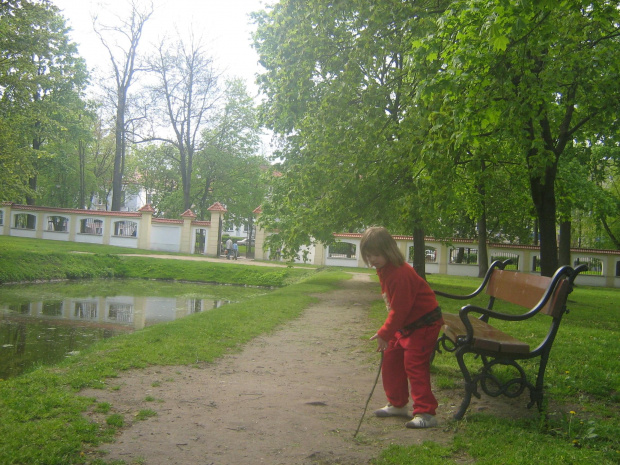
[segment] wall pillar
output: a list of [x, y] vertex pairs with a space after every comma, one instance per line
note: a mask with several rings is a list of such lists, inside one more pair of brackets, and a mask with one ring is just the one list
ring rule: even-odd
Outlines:
[[614, 256], [609, 255], [601, 259], [602, 263], [602, 275], [605, 276], [605, 286], [612, 288], [614, 287], [615, 275], [616, 270], [615, 267], [615, 263]]
[[[269, 254], [265, 249], [267, 235], [267, 231], [263, 228], [259, 226], [259, 219], [262, 212], [261, 207], [257, 207], [253, 212], [255, 216], [256, 233], [255, 234], [255, 259], [264, 260], [268, 260]], [[315, 255], [315, 261], [316, 259], [316, 253]]]
[[520, 256], [520, 260], [519, 264], [518, 271], [525, 272], [531, 272], [532, 254], [530, 250], [524, 250], [522, 254]]
[[437, 259], [439, 264], [439, 274], [448, 274], [449, 250], [449, 248], [443, 241], [437, 251], [438, 255]]
[[220, 257], [220, 233], [219, 229], [220, 225], [220, 220], [223, 219], [223, 215], [227, 212], [226, 208], [218, 202], [215, 202], [208, 210], [211, 214], [210, 226], [208, 230], [207, 239], [205, 247], [205, 255], [213, 257]]
[[38, 240], [43, 238], [44, 221], [43, 220], [45, 216], [43, 212], [38, 212], [36, 213], [32, 213], [35, 217], [36, 219], [35, 231], [35, 236]]
[[325, 265], [326, 261], [326, 255], [328, 250], [323, 244], [323, 243], [317, 241], [315, 244], [315, 264], [321, 266]]
[[155, 211], [150, 204], [148, 204], [138, 210], [142, 214], [140, 222], [138, 238], [138, 248], [141, 249], [150, 250], [152, 218]]
[[103, 219], [102, 231], [103, 239], [103, 244], [105, 245], [109, 245], [110, 243], [110, 239], [113, 234], [112, 225], [112, 218], [106, 215]]
[[76, 235], [78, 231], [79, 226], [79, 222], [77, 218], [77, 215], [73, 214], [69, 214], [68, 216], [67, 214], [68, 220], [68, 229], [69, 239], [68, 237], [69, 242], [75, 242], [76, 240]]
[[12, 211], [11, 213], [12, 207], [12, 203], [8, 202], [7, 203], [3, 203], [4, 211], [3, 219], [2, 234], [7, 236], [10, 235], [11, 222], [12, 218]]
[[191, 249], [192, 243], [192, 239], [191, 234], [192, 230], [191, 225], [192, 221], [196, 218], [196, 215], [188, 208], [181, 216], [183, 220], [183, 224], [181, 233], [180, 246], [180, 252], [189, 254], [193, 251]]

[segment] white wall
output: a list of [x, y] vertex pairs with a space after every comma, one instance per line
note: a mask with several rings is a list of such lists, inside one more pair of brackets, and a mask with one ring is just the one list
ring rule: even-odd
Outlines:
[[180, 252], [181, 229], [177, 226], [170, 226], [155, 224], [153, 224], [151, 230], [150, 245], [151, 243], [151, 250], [171, 252]]

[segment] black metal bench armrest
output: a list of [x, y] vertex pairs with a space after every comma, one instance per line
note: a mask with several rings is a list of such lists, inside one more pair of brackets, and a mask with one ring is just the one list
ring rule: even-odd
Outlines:
[[534, 316], [543, 309], [556, 290], [556, 288], [562, 279], [568, 279], [570, 287], [569, 294], [572, 290], [572, 287], [575, 279], [579, 273], [587, 269], [587, 265], [581, 265], [574, 269], [569, 266], [564, 266], [558, 269], [554, 275], [550, 284], [541, 299], [535, 307], [524, 313], [520, 314], [508, 314], [470, 304], [463, 307], [459, 310], [459, 316], [463, 323], [467, 331], [466, 342], [471, 341], [473, 337], [473, 328], [468, 317], [469, 313], [474, 312], [482, 315], [478, 318], [486, 322], [490, 318], [494, 318], [506, 321], [521, 321], [526, 320]]
[[511, 259], [508, 259], [502, 262], [498, 260], [494, 261], [490, 266], [482, 282], [478, 288], [473, 292], [467, 295], [459, 295], [447, 293], [442, 291], [434, 290], [435, 294], [439, 296], [448, 298], [456, 300], [468, 300], [478, 295], [484, 290], [488, 283], [491, 277], [494, 270], [497, 269], [503, 270], [510, 262], [511, 264]]

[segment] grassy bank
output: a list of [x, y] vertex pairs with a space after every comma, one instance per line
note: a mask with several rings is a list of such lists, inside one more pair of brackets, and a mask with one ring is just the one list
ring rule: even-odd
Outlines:
[[[77, 243], [19, 238], [0, 236], [0, 284], [16, 282], [30, 282], [60, 279], [127, 278], [178, 280], [280, 287], [300, 279], [310, 273], [312, 269], [291, 268], [285, 265], [265, 267], [244, 266], [225, 261], [218, 263], [199, 261], [167, 259], [155, 259], [138, 256], [152, 254], [152, 251]], [[181, 254], [166, 254], [177, 257]]]
[[[439, 464], [463, 462], [481, 464], [534, 464], [551, 463], [580, 464], [584, 463], [613, 464], [620, 463], [620, 353], [618, 349], [620, 291], [616, 289], [585, 287], [577, 287], [569, 297], [570, 313], [565, 316], [553, 346], [545, 377], [546, 398], [548, 402], [546, 418], [535, 411], [529, 411], [526, 419], [503, 418], [470, 410], [463, 421], [443, 426], [454, 430], [454, 442], [448, 446], [431, 443], [408, 447], [389, 447], [376, 463], [380, 465]], [[438, 399], [442, 405], [442, 390], [455, 389], [462, 394], [462, 376], [453, 355], [443, 353], [434, 359], [432, 371]], [[479, 280], [444, 276], [430, 276], [429, 281], [434, 288], [462, 294], [472, 291]], [[518, 325], [518, 330], [512, 332], [521, 339], [535, 342], [547, 331], [549, 322], [547, 317], [542, 316], [531, 323]], [[446, 299], [440, 300], [443, 310], [455, 313], [462, 304]], [[372, 313], [377, 325], [385, 318], [385, 307], [379, 302]], [[525, 411], [529, 399], [526, 391], [518, 399]], [[507, 400], [502, 396], [491, 401], [501, 403]], [[479, 296], [478, 304], [485, 306], [486, 299]]]

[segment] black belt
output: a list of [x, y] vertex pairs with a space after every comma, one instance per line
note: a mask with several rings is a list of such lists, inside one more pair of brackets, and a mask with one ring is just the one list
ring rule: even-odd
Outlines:
[[435, 322], [442, 318], [442, 313], [440, 307], [436, 307], [435, 309], [428, 313], [411, 323], [403, 327], [400, 331], [401, 333], [413, 331], [413, 330], [432, 325]]

